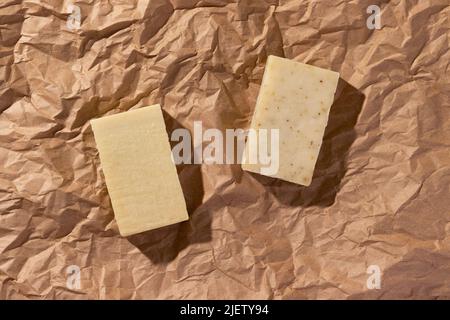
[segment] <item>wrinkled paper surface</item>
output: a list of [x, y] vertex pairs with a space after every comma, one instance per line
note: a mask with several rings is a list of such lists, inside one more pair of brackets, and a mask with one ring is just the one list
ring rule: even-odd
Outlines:
[[[6, 0], [0, 4], [0, 299], [70, 299], [186, 298], [197, 299], [238, 298], [287, 299], [450, 298], [450, 133], [449, 26], [450, 6], [447, 0], [359, 1], [196, 1], [170, 0], [96, 1]], [[178, 171], [190, 215], [190, 221], [127, 238], [119, 237], [89, 120], [159, 102], [163, 106], [167, 129], [186, 128], [192, 130], [194, 121], [202, 120], [205, 128], [248, 128], [269, 53], [340, 72], [341, 78], [311, 187], [305, 187], [242, 171], [239, 165], [180, 165]], [[368, 6], [374, 4], [381, 8], [381, 29], [370, 30], [366, 25]], [[369, 289], [371, 266], [381, 270], [381, 289]], [[80, 27], [66, 24], [73, 14], [70, 3], [80, 8]]]

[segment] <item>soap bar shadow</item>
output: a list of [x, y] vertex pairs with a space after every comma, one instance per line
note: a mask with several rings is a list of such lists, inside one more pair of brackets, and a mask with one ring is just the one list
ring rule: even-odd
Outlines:
[[[211, 241], [211, 219], [210, 212], [206, 210], [197, 210], [202, 204], [204, 192], [201, 169], [201, 165], [193, 164], [182, 164], [177, 166], [177, 172], [186, 203], [187, 210], [189, 215], [189, 220], [176, 224], [148, 231], [127, 237], [128, 241], [136, 247], [154, 263], [161, 264], [167, 263], [175, 259], [181, 251], [191, 244], [207, 242]], [[184, 128], [180, 123], [163, 110], [164, 119], [168, 133], [168, 139], [172, 131], [179, 128]], [[171, 149], [179, 142], [171, 142]]]
[[282, 203], [289, 206], [317, 206], [326, 207], [330, 206], [334, 203], [336, 195], [340, 188], [341, 181], [347, 170], [347, 157], [349, 149], [356, 138], [356, 133], [354, 129], [363, 104], [365, 99], [364, 95], [340, 77], [338, 84], [333, 105], [331, 106], [328, 123], [324, 134], [324, 138], [317, 160], [312, 181], [309, 186], [303, 186], [279, 179], [248, 172], [253, 178], [257, 180]]

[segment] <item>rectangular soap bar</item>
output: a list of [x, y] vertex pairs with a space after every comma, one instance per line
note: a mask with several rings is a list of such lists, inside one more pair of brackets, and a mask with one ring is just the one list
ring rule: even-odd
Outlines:
[[[270, 176], [306, 186], [310, 185], [327, 123], [330, 109], [334, 99], [334, 95], [339, 78], [339, 73], [286, 59], [274, 56], [269, 56], [267, 62], [252, 121], [251, 128], [255, 130], [264, 129], [279, 129], [279, 165], [278, 172]], [[242, 166], [244, 170], [261, 173], [262, 163], [244, 163]], [[248, 154], [249, 148], [247, 143], [244, 155]], [[269, 141], [268, 150], [276, 151], [271, 149], [271, 141]], [[243, 159], [249, 159], [245, 155]]]
[[185, 202], [175, 166], [171, 157], [171, 150], [160, 105], [154, 105], [93, 120], [91, 123], [99, 153], [101, 163], [116, 219], [121, 236], [126, 236], [184, 221], [188, 219]]

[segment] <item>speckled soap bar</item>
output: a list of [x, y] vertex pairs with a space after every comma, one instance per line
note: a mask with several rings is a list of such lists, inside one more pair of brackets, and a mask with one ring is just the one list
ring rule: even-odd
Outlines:
[[[286, 59], [274, 56], [269, 56], [267, 62], [260, 90], [251, 124], [251, 129], [279, 129], [279, 167], [278, 172], [271, 176], [302, 185], [309, 185], [312, 179], [315, 165], [317, 160], [334, 95], [339, 78], [339, 73]], [[261, 164], [252, 164], [244, 163], [242, 166], [244, 170], [261, 173]], [[269, 142], [268, 150], [272, 150]]]

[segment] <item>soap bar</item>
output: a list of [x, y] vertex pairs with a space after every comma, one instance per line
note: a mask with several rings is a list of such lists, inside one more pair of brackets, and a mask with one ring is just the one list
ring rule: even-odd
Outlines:
[[175, 166], [172, 160], [170, 146], [160, 105], [154, 105], [93, 120], [91, 123], [100, 158], [101, 163], [115, 216], [121, 236], [126, 236], [165, 226], [187, 220], [188, 216], [184, 198]]
[[[306, 186], [310, 185], [327, 123], [329, 113], [333, 100], [339, 78], [339, 73], [275, 56], [269, 56], [266, 65], [250, 128], [254, 130], [267, 129], [279, 129], [279, 148], [272, 149], [271, 142], [269, 138], [267, 149], [273, 153], [278, 151], [279, 159], [278, 171], [270, 176]], [[264, 174], [261, 169], [266, 165], [259, 162], [248, 163], [249, 144], [247, 141], [244, 157], [243, 170]]]

